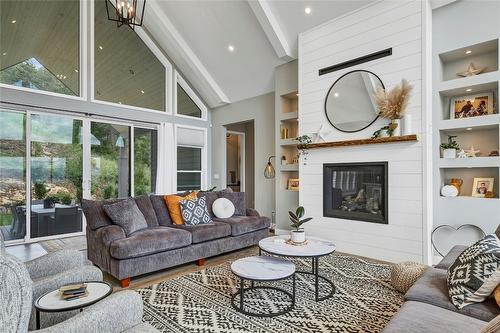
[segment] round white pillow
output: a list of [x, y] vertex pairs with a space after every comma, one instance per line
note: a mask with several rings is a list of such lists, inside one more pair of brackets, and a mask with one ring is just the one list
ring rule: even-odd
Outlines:
[[225, 198], [219, 198], [214, 201], [212, 208], [214, 215], [218, 218], [227, 218], [232, 217], [235, 211], [235, 207], [234, 205], [229, 199]]

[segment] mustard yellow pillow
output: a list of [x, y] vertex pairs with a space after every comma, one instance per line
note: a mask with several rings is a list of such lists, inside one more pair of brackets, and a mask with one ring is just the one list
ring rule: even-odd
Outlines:
[[493, 294], [495, 299], [498, 306], [500, 307], [500, 285], [498, 285], [494, 291]]
[[183, 225], [184, 223], [181, 210], [180, 203], [181, 200], [196, 200], [198, 191], [194, 191], [184, 197], [176, 195], [165, 195], [164, 198], [166, 204], [172, 221], [176, 225]]

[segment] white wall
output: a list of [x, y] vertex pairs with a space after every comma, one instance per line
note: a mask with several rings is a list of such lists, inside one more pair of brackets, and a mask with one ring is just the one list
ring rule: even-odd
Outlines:
[[[253, 120], [255, 135], [253, 138], [254, 142], [254, 186], [255, 198], [254, 207], [263, 215], [270, 217], [274, 207], [274, 180], [265, 179], [264, 174], [264, 170], [269, 156], [274, 154], [274, 93], [269, 93], [211, 110], [212, 133], [212, 184], [220, 189], [226, 187], [226, 168], [225, 151], [224, 147], [226, 138], [226, 134], [225, 125], [251, 121]], [[247, 135], [246, 140], [252, 140], [252, 137]], [[219, 180], [214, 177], [215, 173], [219, 176]], [[248, 181], [246, 186], [249, 186]]]
[[[323, 107], [326, 94], [332, 83], [342, 75], [355, 69], [365, 69], [373, 72], [381, 78], [387, 88], [391, 88], [405, 77], [414, 87], [407, 112], [413, 116], [413, 132], [419, 136], [419, 142], [338, 148], [310, 149], [307, 165], [300, 164], [300, 204], [305, 207], [306, 215], [314, 217], [313, 221], [305, 225], [308, 234], [327, 238], [335, 242], [339, 251], [395, 262], [405, 260], [426, 261], [428, 244], [424, 235], [428, 234], [425, 208], [427, 204], [426, 183], [428, 166], [424, 158], [427, 133], [422, 123], [423, 116], [422, 105], [427, 103], [422, 92], [425, 88], [423, 82], [423, 59], [424, 28], [422, 23], [427, 13], [424, 1], [380, 1], [339, 18], [328, 22], [302, 34], [299, 38], [299, 121], [301, 134], [315, 133], [323, 123], [332, 131], [327, 141], [369, 138], [374, 131], [387, 124], [387, 120], [380, 119], [367, 129], [357, 133], [345, 133], [335, 130], [327, 121]], [[369, 162], [367, 161], [389, 161], [389, 225], [323, 217], [323, 178], [322, 169], [323, 163]], [[385, 49], [393, 47], [393, 56], [380, 59], [321, 76], [317, 75], [319, 69]]]

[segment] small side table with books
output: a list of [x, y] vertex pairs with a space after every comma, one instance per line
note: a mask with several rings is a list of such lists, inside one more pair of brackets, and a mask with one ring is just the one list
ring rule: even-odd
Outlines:
[[40, 330], [40, 312], [62, 312], [74, 310], [78, 310], [82, 311], [84, 308], [94, 304], [108, 296], [112, 293], [112, 287], [109, 283], [102, 281], [93, 281], [69, 286], [65, 286], [53, 291], [47, 293], [41, 296], [35, 301], [34, 305], [36, 313], [36, 328]]

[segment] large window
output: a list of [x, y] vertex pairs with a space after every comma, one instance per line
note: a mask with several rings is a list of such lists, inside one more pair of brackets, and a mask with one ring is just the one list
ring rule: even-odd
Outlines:
[[183, 78], [182, 78], [177, 72], [175, 76], [176, 80], [176, 114], [182, 116], [198, 118], [206, 118], [206, 114], [207, 110], [202, 102], [196, 95]]
[[80, 13], [78, 0], [24, 1], [17, 1], [1, 0], [0, 5], [1, 20], [0, 25], [0, 83], [33, 89], [69, 95], [80, 96], [79, 34]]
[[194, 190], [201, 190], [202, 160], [201, 161], [202, 154], [202, 148], [195, 147], [191, 147], [177, 146], [177, 191]]
[[157, 131], [158, 130], [134, 127], [134, 195], [148, 194], [154, 192], [156, 188], [157, 158]]
[[130, 127], [123, 125], [107, 123], [91, 122], [91, 136], [90, 140], [91, 146], [91, 195], [93, 199], [99, 199], [122, 198], [130, 195]]
[[104, 0], [96, 0], [94, 14], [95, 18], [94, 41], [94, 98], [98, 100], [156, 110], [165, 111], [166, 91], [166, 69], [134, 31], [125, 26], [118, 29], [116, 23], [107, 19], [106, 4]]
[[26, 231], [26, 145], [25, 128], [26, 116], [22, 113], [2, 111], [0, 113], [0, 218], [0, 232], [5, 240], [20, 239], [24, 238]]
[[83, 162], [83, 152], [82, 131], [83, 121], [61, 116], [34, 114], [31, 117], [31, 202], [30, 237], [33, 238], [80, 232], [82, 231], [82, 212], [79, 206], [82, 198]]

